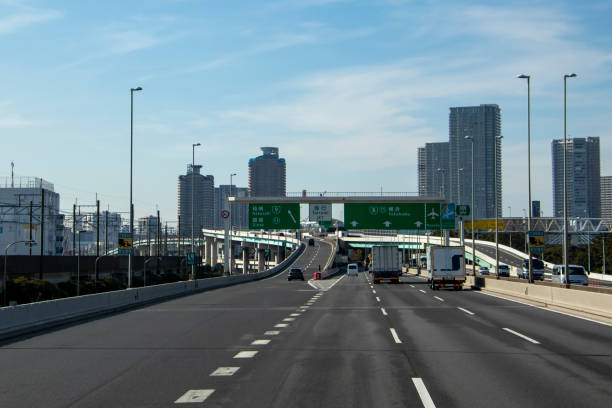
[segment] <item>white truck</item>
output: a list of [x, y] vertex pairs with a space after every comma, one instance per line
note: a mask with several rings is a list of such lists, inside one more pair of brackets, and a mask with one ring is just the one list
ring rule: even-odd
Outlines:
[[460, 246], [442, 246], [436, 247], [430, 246], [427, 250], [427, 276], [428, 282], [433, 290], [437, 290], [441, 287], [451, 287], [457, 290], [461, 290], [462, 286], [466, 279], [465, 266], [464, 247]]
[[388, 280], [393, 283], [399, 283], [399, 278], [402, 273], [402, 254], [397, 246], [372, 246], [372, 256], [369, 268], [370, 273], [372, 273], [373, 283], [379, 283], [383, 280]]

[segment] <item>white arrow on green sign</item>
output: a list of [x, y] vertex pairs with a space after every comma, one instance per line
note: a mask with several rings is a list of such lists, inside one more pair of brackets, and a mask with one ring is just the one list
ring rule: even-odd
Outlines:
[[300, 229], [300, 207], [299, 203], [263, 203], [253, 204], [249, 203], [249, 229], [264, 229], [268, 230], [283, 229]]
[[441, 225], [441, 218], [440, 203], [344, 203], [344, 212], [345, 228], [350, 229], [368, 229], [391, 230], [439, 230]]

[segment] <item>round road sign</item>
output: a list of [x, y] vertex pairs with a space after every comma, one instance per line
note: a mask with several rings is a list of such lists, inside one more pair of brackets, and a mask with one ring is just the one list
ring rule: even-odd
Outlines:
[[220, 214], [223, 219], [225, 219], [229, 218], [230, 214], [231, 213], [227, 210], [222, 210]]

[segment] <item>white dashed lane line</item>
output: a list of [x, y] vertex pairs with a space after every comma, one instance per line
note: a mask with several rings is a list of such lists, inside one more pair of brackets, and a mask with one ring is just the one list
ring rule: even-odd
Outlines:
[[444, 299], [437, 296], [433, 296], [434, 298], [442, 302], [444, 302]]
[[260, 340], [255, 340], [250, 344], [253, 345], [266, 345], [270, 343], [272, 341], [268, 339], [258, 339]]
[[266, 331], [264, 334], [264, 335], [269, 336], [279, 335], [280, 333], [280, 331], [276, 330], [272, 330], [270, 331]]
[[381, 311], [384, 316], [387, 316], [388, 315], [385, 309], [386, 308], [381, 308]]
[[424, 408], [435, 408], [435, 405], [424, 383], [421, 378], [412, 378], [413, 383], [416, 388]]
[[239, 369], [241, 367], [218, 367], [214, 372], [209, 375], [212, 376], [231, 376], [236, 373]]
[[397, 333], [394, 328], [390, 328], [390, 331], [395, 342], [395, 343], [399, 344], [403, 343], [402, 342], [397, 334]]
[[241, 351], [238, 353], [233, 357], [234, 359], [245, 358], [252, 358], [259, 352], [254, 350], [250, 350], [248, 351]]
[[284, 323], [281, 323], [277, 324], [273, 327], [278, 328], [285, 328], [289, 326], [288, 324]]
[[174, 403], [200, 403], [205, 401], [215, 390], [213, 389], [203, 389], [201, 390], [189, 390], [178, 399]]
[[426, 293], [426, 291], [422, 290], [418, 290], [421, 291], [419, 292]]
[[513, 330], [508, 328], [503, 328], [503, 330], [515, 335], [534, 344], [540, 344], [538, 341], [531, 338]]
[[468, 310], [461, 307], [458, 307], [458, 309], [468, 314], [469, 315], [473, 315], [476, 314]]

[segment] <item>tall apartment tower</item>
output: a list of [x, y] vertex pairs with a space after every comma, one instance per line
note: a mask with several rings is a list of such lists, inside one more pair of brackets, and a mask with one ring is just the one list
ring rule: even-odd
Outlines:
[[187, 174], [179, 176], [178, 185], [178, 216], [180, 217], [181, 229], [181, 235], [187, 237], [191, 236], [192, 205], [192, 190], [194, 199], [194, 225], [195, 235], [198, 236], [202, 228], [210, 229], [214, 228], [214, 177], [211, 175], [200, 175], [201, 165], [192, 166], [190, 163], [187, 168]]
[[601, 184], [601, 217], [603, 218], [612, 219], [612, 176], [602, 176], [600, 186]]
[[[497, 104], [483, 104], [479, 106], [461, 107], [451, 107], [449, 118], [449, 135], [448, 172], [446, 176], [450, 185], [446, 200], [460, 204], [469, 204], [476, 218], [495, 218], [495, 196], [497, 195], [497, 210], [498, 216], [502, 216], [502, 181], [501, 132], [501, 110]], [[473, 139], [474, 157], [474, 163], [472, 163], [472, 142], [464, 137], [469, 136]], [[472, 170], [474, 175], [474, 201], [472, 204]], [[497, 173], [497, 188], [495, 188], [495, 177]], [[497, 155], [497, 163], [494, 161]]]
[[[567, 213], [569, 217], [578, 217], [597, 218], [601, 217], [601, 191], [600, 168], [600, 137], [570, 138], [567, 142]], [[554, 139], [552, 143], [553, 197], [553, 211], [555, 217], [563, 217], [564, 161], [563, 157], [564, 139]]]
[[442, 142], [440, 143], [426, 143], [424, 148], [418, 148], [418, 169], [419, 191], [419, 196], [436, 196], [449, 197], [449, 188], [450, 184], [449, 175], [449, 142]]
[[248, 166], [248, 188], [250, 197], [282, 197], [286, 195], [286, 166], [285, 159], [279, 158], [278, 147], [261, 147], [263, 154], [255, 158], [250, 158]]

